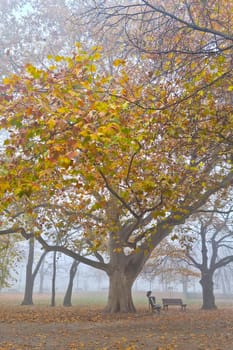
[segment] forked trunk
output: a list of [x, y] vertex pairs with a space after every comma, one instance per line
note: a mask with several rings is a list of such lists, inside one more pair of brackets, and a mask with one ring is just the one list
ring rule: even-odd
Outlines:
[[202, 287], [203, 297], [203, 302], [202, 309], [209, 310], [214, 309], [218, 308], [217, 307], [215, 303], [214, 289], [213, 278], [212, 274], [204, 273], [202, 276], [200, 283]]
[[125, 274], [124, 271], [115, 270], [110, 274], [109, 279], [110, 282], [108, 298], [108, 303], [106, 307], [106, 311], [112, 313], [122, 312], [126, 313], [131, 312], [136, 312], [133, 302], [132, 295], [132, 286], [135, 279]]

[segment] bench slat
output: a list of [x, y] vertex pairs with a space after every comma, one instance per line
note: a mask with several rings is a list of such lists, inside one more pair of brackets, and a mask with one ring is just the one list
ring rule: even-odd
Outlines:
[[181, 306], [182, 311], [183, 310], [186, 310], [186, 304], [183, 303], [182, 299], [176, 298], [163, 298], [162, 301], [163, 305], [163, 309], [167, 309], [168, 311], [168, 307], [169, 305], [174, 306]]

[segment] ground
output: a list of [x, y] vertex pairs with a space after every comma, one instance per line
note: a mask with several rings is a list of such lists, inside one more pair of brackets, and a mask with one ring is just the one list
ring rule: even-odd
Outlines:
[[82, 349], [89, 350], [177, 350], [233, 350], [232, 334], [233, 330], [233, 308], [224, 306], [215, 311], [204, 311], [195, 306], [189, 305], [186, 312], [180, 311], [179, 307], [172, 307], [167, 311], [162, 311], [160, 315], [149, 312], [147, 306], [139, 308], [137, 314], [126, 314], [108, 315], [95, 306], [89, 307], [84, 305], [67, 308], [60, 306], [53, 308], [45, 305], [27, 306], [0, 304], [0, 350], [78, 350]]

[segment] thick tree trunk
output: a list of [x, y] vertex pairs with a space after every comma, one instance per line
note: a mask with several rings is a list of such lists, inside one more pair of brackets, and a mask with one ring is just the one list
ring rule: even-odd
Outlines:
[[203, 295], [203, 302], [202, 309], [208, 310], [215, 309], [217, 308], [215, 303], [214, 288], [213, 279], [213, 275], [211, 272], [207, 271], [206, 272], [202, 274], [202, 279], [201, 277], [200, 283], [202, 287]]
[[33, 305], [33, 295], [34, 279], [32, 271], [34, 259], [34, 238], [30, 238], [29, 243], [29, 251], [26, 269], [26, 277], [25, 286], [24, 297], [22, 302], [21, 305]]
[[109, 289], [107, 307], [106, 305], [105, 311], [111, 313], [118, 313], [116, 312], [129, 313], [136, 312], [132, 297], [132, 287], [139, 273], [141, 272], [147, 257], [143, 250], [142, 250], [136, 254], [129, 255], [125, 254], [120, 245], [120, 243], [114, 233], [110, 235], [109, 244], [110, 257], [109, 268], [107, 272], [109, 277]]
[[76, 274], [79, 263], [77, 260], [74, 260], [70, 269], [70, 276], [68, 285], [63, 302], [63, 306], [70, 307], [68, 306], [72, 306], [71, 300], [72, 296], [73, 284], [74, 278]]
[[109, 289], [108, 302], [105, 310], [110, 313], [123, 312], [135, 312], [136, 310], [133, 303], [132, 294], [132, 286], [134, 281], [136, 277], [134, 278], [127, 276], [124, 271], [121, 271], [117, 269], [110, 274], [109, 279], [110, 284]]

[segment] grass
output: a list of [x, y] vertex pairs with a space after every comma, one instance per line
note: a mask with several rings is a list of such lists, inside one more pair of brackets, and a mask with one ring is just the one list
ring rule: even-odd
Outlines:
[[[108, 294], [107, 289], [102, 291], [90, 291], [86, 292], [80, 291], [74, 291], [72, 299], [72, 305], [77, 306], [84, 306], [97, 307], [104, 308], [107, 302], [107, 298]], [[0, 295], [0, 304], [18, 305], [22, 303], [23, 298], [23, 294], [19, 294], [2, 292]], [[133, 291], [133, 298], [136, 308], [140, 308], [147, 307], [147, 299], [145, 295], [147, 293], [144, 291]], [[51, 294], [47, 293], [43, 294], [36, 294], [35, 292], [33, 299], [35, 305], [50, 305], [51, 298]], [[224, 298], [221, 296], [216, 296], [216, 304], [220, 307], [233, 307], [233, 298]], [[190, 306], [194, 306], [196, 308], [201, 307], [202, 303], [201, 297], [197, 297], [199, 298], [186, 299], [186, 303]], [[56, 305], [62, 305], [63, 303], [64, 293], [56, 293]], [[170, 297], [170, 296], [160, 292], [155, 292], [157, 303], [161, 304], [162, 297]], [[181, 294], [175, 293], [177, 294], [171, 295], [174, 297], [179, 297], [185, 300]]]

